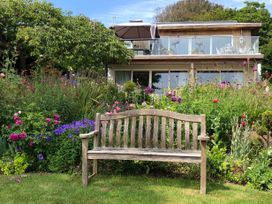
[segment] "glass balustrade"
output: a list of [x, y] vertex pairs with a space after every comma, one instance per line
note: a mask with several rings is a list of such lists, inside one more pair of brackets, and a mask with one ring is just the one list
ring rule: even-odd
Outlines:
[[187, 37], [162, 37], [158, 39], [139, 41], [136, 40], [124, 41], [128, 48], [133, 50], [135, 55], [246, 55], [259, 54], [259, 36], [193, 36]]

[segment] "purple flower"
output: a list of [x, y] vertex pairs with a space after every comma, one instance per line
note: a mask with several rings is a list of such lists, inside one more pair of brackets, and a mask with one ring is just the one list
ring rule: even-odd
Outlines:
[[44, 158], [43, 154], [38, 154], [37, 157], [37, 159], [41, 161], [42, 160], [44, 160]]
[[181, 103], [182, 102], [182, 98], [180, 96], [177, 100], [178, 103]]
[[144, 90], [144, 93], [148, 95], [148, 94], [152, 94], [154, 91], [154, 89], [153, 88], [148, 86], [148, 88], [147, 86]]
[[173, 102], [176, 102], [177, 100], [176, 96], [172, 96], [171, 99]]
[[46, 139], [46, 141], [50, 142], [51, 140], [52, 142], [52, 137], [51, 136], [47, 136]]
[[72, 139], [73, 137], [74, 136], [70, 133], [68, 136], [69, 139]]
[[65, 133], [70, 130], [71, 131], [76, 133], [74, 134], [78, 134], [80, 133], [80, 129], [86, 129], [86, 131], [91, 131], [95, 129], [95, 121], [87, 119], [83, 119], [82, 121], [75, 121], [69, 124], [65, 124], [60, 126], [56, 129], [54, 130], [54, 134], [57, 135], [61, 135]]

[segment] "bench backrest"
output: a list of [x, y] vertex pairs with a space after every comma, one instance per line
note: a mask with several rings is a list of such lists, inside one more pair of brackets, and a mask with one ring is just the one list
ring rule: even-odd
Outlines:
[[141, 109], [137, 110], [132, 110], [109, 115], [104, 115], [96, 114], [96, 129], [100, 132], [99, 136], [94, 139], [94, 148], [140, 148], [175, 149], [194, 150], [198, 149], [198, 137], [201, 133], [204, 137], [206, 129], [205, 115], [186, 115], [174, 112], [154, 109]]

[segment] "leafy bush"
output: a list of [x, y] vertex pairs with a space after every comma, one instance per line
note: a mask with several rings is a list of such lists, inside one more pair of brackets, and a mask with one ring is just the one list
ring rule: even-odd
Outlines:
[[[72, 171], [79, 165], [81, 156], [81, 141], [79, 137], [78, 138], [79, 133], [86, 133], [94, 130], [95, 124], [93, 120], [84, 119], [80, 121], [75, 121], [70, 124], [65, 124], [60, 126], [56, 129], [54, 131], [55, 136], [52, 140], [50, 145], [47, 150], [48, 169], [52, 172], [65, 172]], [[92, 140], [89, 141], [92, 143]]]
[[15, 158], [11, 158], [8, 156], [3, 157], [1, 161], [0, 159], [0, 168], [2, 172], [6, 175], [13, 175], [11, 174], [19, 175], [24, 174], [26, 170], [29, 165], [27, 155], [24, 153], [17, 152], [14, 157]]
[[261, 152], [251, 165], [246, 172], [246, 174], [247, 180], [249, 185], [257, 189], [262, 190], [272, 190], [272, 149], [270, 148], [271, 149], [264, 150]]
[[225, 147], [220, 147], [220, 145], [216, 144], [214, 144], [214, 145], [211, 149], [207, 151], [207, 167], [208, 177], [213, 180], [224, 180], [226, 172], [227, 167], [227, 163], [225, 161], [227, 156], [226, 149]]

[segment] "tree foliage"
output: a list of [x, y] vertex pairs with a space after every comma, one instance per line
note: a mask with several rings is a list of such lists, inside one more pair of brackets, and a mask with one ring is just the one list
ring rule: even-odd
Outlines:
[[196, 20], [200, 18], [199, 16], [201, 16], [206, 13], [209, 12], [213, 11], [217, 9], [223, 9], [223, 6], [209, 2], [208, 0], [182, 0], [170, 5], [163, 9], [155, 16], [155, 20], [158, 22], [172, 22], [185, 21]]
[[112, 31], [104, 27], [101, 23], [91, 20], [84, 16], [73, 16], [69, 13], [65, 14], [59, 8], [54, 8], [52, 4], [44, 1], [30, 0], [4, 0], [0, 5], [0, 62], [4, 68], [5, 58], [10, 58], [15, 56], [16, 66], [18, 72], [48, 65], [49, 64], [63, 71], [71, 71], [93, 70], [98, 71], [111, 62], [118, 62], [129, 59], [130, 53], [125, 47], [123, 43], [118, 40]]

